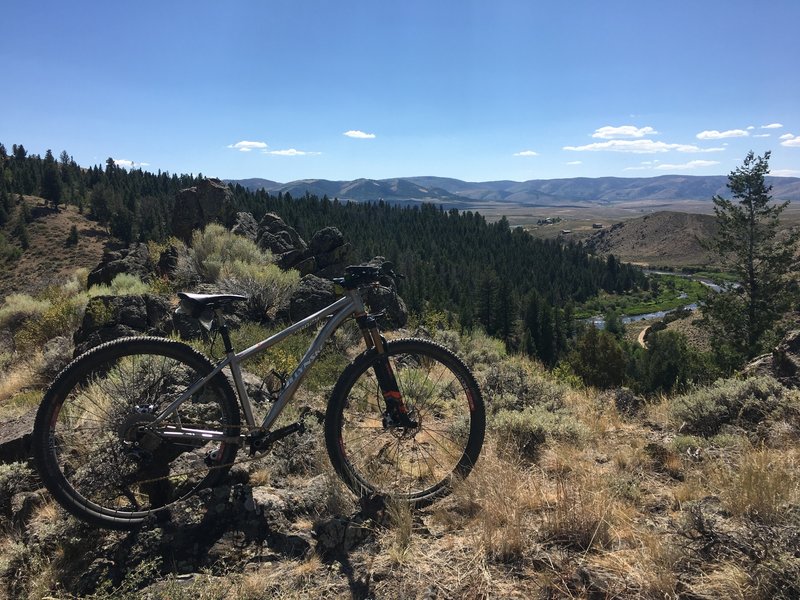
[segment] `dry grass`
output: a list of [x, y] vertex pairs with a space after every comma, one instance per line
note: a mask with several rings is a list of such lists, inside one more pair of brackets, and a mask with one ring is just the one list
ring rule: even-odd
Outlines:
[[[490, 424], [484, 449], [471, 477], [457, 484], [451, 496], [420, 512], [390, 503], [383, 519], [357, 523], [368, 530], [369, 536], [347, 552], [310, 553], [302, 559], [276, 555], [266, 564], [254, 562], [218, 576], [199, 575], [189, 582], [163, 574], [153, 597], [186, 598], [495, 598], [701, 598], [748, 598], [793, 597], [796, 540], [800, 538], [797, 509], [800, 499], [800, 453], [793, 421], [764, 422], [757, 431], [764, 445], [752, 446], [753, 433], [727, 427], [710, 437], [685, 435], [670, 418], [672, 398], [666, 397], [648, 405], [639, 417], [622, 416], [595, 392], [560, 389], [555, 381], [542, 385], [540, 369], [525, 365], [504, 373], [520, 373], [526, 404], [536, 404], [535, 393], [553, 391], [559, 413], [583, 433], [578, 436], [561, 435], [552, 422], [545, 422], [547, 436], [535, 453], [517, 453]], [[317, 442], [303, 469], [291, 472], [287, 487], [321, 473], [328, 479], [326, 497], [319, 500], [319, 514], [294, 515], [289, 523], [268, 523], [279, 531], [288, 524], [291, 532], [312, 532], [316, 522], [332, 516], [341, 520], [358, 512], [351, 493], [332, 472], [323, 444]], [[57, 550], [21, 568], [29, 579], [42, 576], [30, 593], [53, 595], [61, 563]], [[59, 512], [51, 502], [37, 508], [28, 525], [29, 541], [51, 536]], [[0, 571], [7, 587], [9, 559], [27, 550], [18, 538], [0, 540]], [[251, 470], [250, 485], [272, 485], [279, 468], [270, 463]], [[310, 405], [324, 409], [323, 395], [309, 397]], [[540, 425], [536, 411], [527, 411], [530, 428]], [[310, 431], [321, 440], [321, 428], [310, 421]], [[495, 417], [502, 408], [489, 406], [489, 417]], [[289, 446], [278, 448], [290, 457], [293, 449]]]
[[[30, 245], [29, 249], [23, 253], [20, 259], [8, 265], [0, 274], [0, 297], [15, 292], [36, 292], [63, 280], [78, 267], [93, 269], [100, 261], [109, 236], [98, 224], [89, 220], [83, 215], [79, 214], [75, 206], [64, 205], [57, 212], [44, 208], [41, 198], [26, 196], [25, 200], [33, 210], [34, 219], [28, 226]], [[70, 247], [64, 245], [73, 224], [77, 228], [79, 236], [78, 244]], [[31, 278], [32, 273], [37, 275]]]
[[0, 405], [14, 396], [39, 384], [39, 373], [43, 360], [42, 352], [34, 352], [27, 359], [8, 366], [0, 376]]
[[744, 453], [738, 462], [730, 465], [724, 465], [716, 469], [713, 477], [725, 505], [735, 517], [748, 517], [764, 523], [774, 523], [781, 520], [788, 506], [797, 504], [800, 499], [800, 475], [798, 471], [798, 451], [794, 449], [789, 451], [781, 451], [768, 448], [752, 448]]

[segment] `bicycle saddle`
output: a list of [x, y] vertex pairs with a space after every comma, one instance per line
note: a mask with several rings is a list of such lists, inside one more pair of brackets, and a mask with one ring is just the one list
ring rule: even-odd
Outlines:
[[178, 292], [177, 295], [181, 301], [181, 305], [185, 310], [195, 318], [207, 310], [214, 310], [228, 303], [248, 300], [247, 296], [235, 294], [202, 294], [182, 292]]

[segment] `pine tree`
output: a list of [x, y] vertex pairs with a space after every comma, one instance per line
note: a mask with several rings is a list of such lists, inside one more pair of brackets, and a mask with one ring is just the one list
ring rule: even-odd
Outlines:
[[73, 224], [70, 229], [65, 245], [68, 247], [75, 246], [78, 244], [78, 233], [76, 225]]
[[53, 207], [57, 209], [61, 201], [62, 191], [62, 184], [57, 164], [53, 156], [52, 151], [48, 149], [45, 156], [42, 174], [41, 191], [41, 195], [46, 201], [50, 202]]
[[738, 278], [739, 285], [711, 297], [704, 309], [705, 320], [721, 358], [728, 368], [738, 367], [745, 360], [753, 357], [763, 350], [766, 336], [788, 307], [790, 286], [789, 274], [796, 270], [795, 248], [799, 234], [779, 234], [781, 214], [790, 202], [772, 204], [771, 185], [766, 184], [765, 177], [769, 171], [770, 152], [758, 157], [751, 150], [745, 158], [743, 164], [729, 174], [727, 186], [732, 196], [731, 201], [718, 195], [713, 198], [714, 208], [719, 230], [716, 236], [708, 246], [719, 253]]

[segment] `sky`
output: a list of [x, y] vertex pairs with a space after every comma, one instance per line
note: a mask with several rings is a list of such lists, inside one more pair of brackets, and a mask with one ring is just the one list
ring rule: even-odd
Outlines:
[[473, 181], [546, 179], [568, 177], [642, 177], [668, 174], [725, 175], [740, 164], [747, 151], [770, 152], [773, 175], [800, 176], [800, 1], [676, 0], [665, 2], [606, 0], [402, 0], [319, 0], [72, 2], [0, 0], [0, 95], [0, 140], [9, 150], [14, 142], [37, 154], [66, 150], [81, 165], [103, 164], [109, 157], [128, 167], [236, 179], [258, 177], [281, 182], [312, 178], [341, 180], [432, 175]]

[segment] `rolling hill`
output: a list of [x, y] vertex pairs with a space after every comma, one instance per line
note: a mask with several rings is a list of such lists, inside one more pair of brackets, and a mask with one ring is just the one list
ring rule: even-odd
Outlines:
[[601, 230], [586, 240], [586, 245], [598, 254], [613, 254], [626, 262], [658, 267], [668, 266], [673, 267], [707, 267], [716, 265], [718, 258], [712, 253], [703, 248], [700, 241], [712, 238], [718, 229], [714, 216], [679, 212], [661, 211], [619, 223], [608, 229]]
[[[698, 176], [664, 175], [659, 177], [637, 178], [610, 177], [555, 179], [550, 180], [470, 182], [449, 178], [429, 176], [385, 179], [381, 180], [361, 179], [350, 181], [333, 181], [321, 179], [309, 179], [283, 183], [257, 178], [230, 181], [251, 190], [263, 189], [272, 193], [287, 192], [294, 196], [309, 194], [355, 201], [375, 201], [380, 199], [391, 202], [426, 201], [462, 209], [474, 208], [488, 202], [521, 206], [561, 207], [566, 206], [614, 206], [634, 202], [648, 202], [656, 204], [686, 201], [710, 202], [714, 194], [727, 195], [727, 176]], [[773, 185], [773, 197], [777, 200], [800, 201], [800, 178], [784, 177], [770, 177], [767, 181]]]

